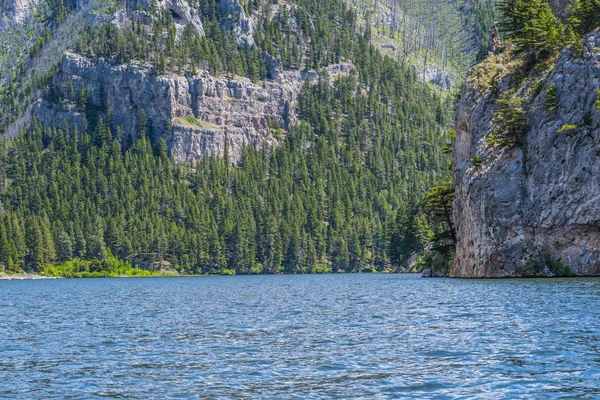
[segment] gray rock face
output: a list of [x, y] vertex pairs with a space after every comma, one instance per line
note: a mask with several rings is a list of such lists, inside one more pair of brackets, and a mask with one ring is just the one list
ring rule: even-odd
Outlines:
[[[600, 101], [600, 32], [595, 32], [586, 37], [583, 57], [578, 57], [570, 50], [563, 51], [553, 69], [539, 81], [539, 88], [520, 88], [520, 95], [529, 101], [528, 117], [529, 129], [520, 146], [495, 148], [486, 143], [493, 126], [491, 121], [495, 107], [493, 90], [482, 88], [475, 83], [484, 70], [491, 70], [496, 55], [470, 72], [459, 107], [453, 157], [456, 196], [453, 209], [458, 241], [456, 255], [449, 274], [456, 277], [496, 277], [529, 275], [527, 260], [538, 261], [536, 275], [553, 275], [557, 272], [540, 263], [540, 255], [569, 267], [576, 275], [600, 275]], [[506, 91], [511, 77], [508, 73], [498, 84], [498, 91]], [[477, 154], [484, 162], [475, 167], [470, 160]], [[551, 86], [556, 94], [556, 101], [547, 100]]]
[[22, 25], [31, 14], [36, 5], [38, 4], [39, 0], [5, 0], [0, 7], [0, 32]]
[[571, 1], [572, 0], [549, 0], [550, 5], [557, 17], [563, 21], [566, 21], [568, 16], [568, 8]]
[[159, 3], [161, 7], [171, 11], [178, 33], [181, 33], [187, 24], [191, 23], [198, 35], [203, 36], [204, 34], [203, 26], [200, 17], [199, 12], [190, 6], [187, 0], [161, 0]]
[[239, 45], [252, 46], [254, 45], [254, 39], [255, 25], [254, 21], [246, 16], [244, 9], [238, 0], [219, 0], [219, 7], [221, 11], [227, 16], [221, 22], [226, 28], [234, 34]]
[[444, 70], [440, 68], [428, 68], [418, 72], [418, 76], [422, 79], [428, 82], [435, 84], [439, 86], [444, 90], [449, 91], [452, 87], [452, 82], [450, 74]]
[[502, 51], [504, 44], [502, 39], [500, 35], [498, 24], [494, 23], [488, 30], [489, 36], [489, 41], [488, 45], [492, 53], [496, 54]]
[[[128, 1], [124, 9], [118, 9], [114, 15], [109, 15], [99, 12], [88, 14], [88, 23], [91, 25], [98, 25], [106, 23], [111, 23], [115, 25], [120, 29], [126, 29], [131, 21], [138, 21], [144, 25], [150, 24], [151, 20], [148, 10], [152, 2], [148, 0], [140, 0], [136, 2]], [[200, 14], [198, 10], [191, 7], [187, 0], [160, 0], [155, 3], [156, 8], [166, 10], [171, 13], [177, 32], [178, 37], [180, 36], [188, 23], [191, 24], [195, 32], [200, 36], [204, 35], [203, 25], [200, 18]], [[78, 9], [91, 2], [88, 0], [78, 0]]]
[[[46, 100], [38, 102], [33, 109], [32, 115], [46, 124], [56, 123], [60, 127], [65, 119], [67, 123], [81, 125], [84, 118], [74, 104], [83, 87], [89, 88], [90, 94], [88, 106], [98, 110], [106, 118], [105, 110], [110, 110], [110, 123], [114, 133], [118, 128], [129, 142], [135, 140], [139, 131], [142, 109], [147, 115], [152, 136], [165, 138], [175, 159], [182, 162], [192, 162], [211, 153], [223, 154], [227, 142], [232, 163], [239, 162], [242, 148], [249, 144], [259, 147], [275, 145], [290, 126], [297, 122], [296, 109], [297, 97], [306, 79], [315, 80], [317, 74], [304, 73], [297, 70], [279, 72], [276, 79], [256, 84], [245, 78], [216, 78], [207, 74], [182, 76], [171, 74], [157, 76], [150, 67], [134, 63], [112, 67], [102, 60], [96, 64], [78, 54], [66, 53], [63, 58], [61, 72], [54, 80], [60, 98], [71, 99], [60, 104]], [[347, 74], [355, 68], [350, 64], [332, 65], [328, 69], [331, 76]]]

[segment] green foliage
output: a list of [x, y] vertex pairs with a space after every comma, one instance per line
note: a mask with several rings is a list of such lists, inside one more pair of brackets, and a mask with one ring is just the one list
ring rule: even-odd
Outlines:
[[[352, 3], [359, 11], [359, 26], [371, 26], [373, 41], [393, 44], [395, 51], [386, 50], [414, 65], [427, 66], [431, 64], [444, 67], [448, 72], [461, 76], [476, 62], [477, 58], [487, 56], [489, 39], [488, 30], [496, 18], [495, 0], [472, 0], [467, 3], [463, 0], [406, 0], [398, 1], [388, 0], [371, 2], [363, 0]], [[432, 40], [422, 40], [423, 33]], [[384, 13], [387, 18], [381, 18]]]
[[109, 252], [108, 258], [101, 260], [85, 260], [75, 259], [67, 261], [61, 264], [47, 264], [40, 273], [42, 276], [65, 278], [93, 278], [116, 277], [139, 277], [162, 276], [177, 276], [178, 274], [173, 271], [150, 271], [132, 267], [130, 263], [123, 262], [118, 260]]
[[532, 277], [539, 276], [543, 271], [543, 264], [535, 260], [530, 258], [524, 263], [519, 272], [522, 277]]
[[[528, 126], [526, 116], [526, 111], [524, 108], [524, 102], [514, 89], [509, 89], [499, 95], [496, 101], [496, 108], [493, 115], [492, 120], [494, 127], [492, 132], [493, 138], [493, 142], [503, 145], [511, 146], [518, 143], [521, 136], [527, 132]], [[487, 142], [490, 143], [490, 138]]]
[[546, 0], [499, 0], [498, 7], [502, 15], [500, 27], [508, 39], [514, 43], [517, 51], [531, 53], [535, 60], [539, 59], [554, 53], [562, 47], [564, 43], [565, 28], [559, 21], [553, 12]]
[[[426, 214], [418, 211], [423, 194], [436, 180], [448, 178], [443, 121], [449, 121], [450, 101], [419, 82], [414, 69], [382, 55], [371, 45], [369, 32], [357, 34], [356, 15], [339, 0], [325, 2], [295, 1], [293, 8], [280, 4], [272, 18], [260, 17], [254, 47], [238, 46], [225, 24], [217, 0], [202, 0], [199, 5], [206, 35], [200, 38], [188, 24], [179, 40], [175, 40], [172, 14], [149, 10], [150, 25], [134, 23], [121, 30], [110, 24], [87, 29], [77, 42], [77, 50], [93, 59], [104, 57], [106, 62], [123, 63], [135, 60], [151, 63], [158, 73], [174, 71], [181, 73], [207, 68], [211, 73], [241, 74], [255, 80], [269, 78], [264, 54], [279, 56], [285, 68], [301, 67], [317, 69], [342, 60], [353, 60], [358, 73], [337, 79], [332, 87], [324, 74], [313, 87], [307, 83], [297, 101], [301, 123], [284, 131], [279, 121], [272, 121], [274, 134], [281, 136], [281, 144], [272, 150], [243, 148], [240, 165], [232, 167], [227, 157], [208, 156], [192, 166], [175, 164], [168, 156], [164, 140], [155, 139], [145, 111], [140, 109], [138, 140], [134, 143], [118, 134], [120, 127], [112, 126], [108, 110], [90, 106], [90, 88], [66, 91], [70, 99], [62, 99], [52, 89], [52, 73], [31, 88], [58, 104], [68, 100], [89, 117], [79, 132], [72, 126], [43, 126], [37, 123], [12, 141], [0, 145], [0, 202], [4, 208], [0, 220], [0, 268], [7, 270], [45, 271], [63, 276], [129, 274], [121, 260], [130, 260], [131, 267], [163, 262], [186, 274], [243, 274], [389, 270], [430, 241], [439, 227], [430, 223]], [[18, 83], [0, 87], [2, 114], [10, 123], [12, 111], [28, 106], [31, 93], [22, 95]], [[272, 4], [255, 2], [243, 5], [270, 17]], [[183, 121], [197, 125], [204, 123], [188, 115]]]
[[576, 275], [569, 266], [566, 266], [562, 265], [562, 262], [555, 261], [555, 265], [558, 267], [554, 269], [554, 273], [556, 277], [575, 277]]
[[[446, 176], [447, 157], [442, 150], [446, 140], [435, 118], [439, 97], [417, 81], [415, 74], [373, 50], [365, 36], [356, 45], [356, 65], [363, 73], [338, 79], [332, 88], [325, 77], [314, 86], [306, 86], [299, 99], [299, 112], [304, 123], [291, 128], [281, 145], [271, 151], [244, 148], [240, 166], [234, 168], [214, 155], [198, 161], [193, 168], [173, 163], [164, 150], [164, 142], [152, 143], [142, 131], [139, 140], [126, 150], [101, 118], [89, 133], [36, 125], [0, 148], [0, 175], [5, 183], [0, 198], [6, 209], [7, 251], [2, 265], [41, 271], [48, 265], [63, 265], [71, 259], [109, 261], [112, 253], [119, 260], [146, 261], [166, 261], [185, 273], [292, 273], [391, 269], [392, 253], [402, 259], [426, 240], [430, 230], [420, 228], [425, 222], [418, 217], [408, 226], [396, 215], [409, 204], [416, 204], [436, 176]], [[402, 241], [404, 248], [389, 239], [393, 230], [402, 228], [410, 238]], [[69, 265], [73, 275], [86, 272]], [[362, 89], [369, 78], [370, 92]], [[106, 273], [104, 266], [94, 273]]]
[[455, 195], [454, 189], [451, 182], [445, 183], [447, 184], [432, 187], [426, 194], [424, 200], [424, 206], [433, 223], [436, 239], [440, 240], [451, 239], [454, 243], [456, 240], [452, 219], [452, 205]]
[[183, 74], [186, 70], [196, 74], [198, 67], [205, 68], [215, 75], [225, 73], [246, 76], [256, 81], [267, 77], [266, 65], [262, 52], [255, 47], [238, 46], [235, 40], [235, 35], [230, 34], [214, 20], [205, 17], [205, 37], [199, 37], [190, 23], [185, 27], [180, 40], [176, 40], [176, 28], [170, 12], [153, 9], [149, 11], [150, 22], [147, 26], [134, 21], [129, 29], [120, 29], [113, 24], [107, 24], [87, 28], [79, 37], [77, 43], [77, 51], [95, 60], [101, 56], [117, 64], [137, 60], [151, 63], [157, 75], [172, 72]]
[[453, 257], [456, 244], [456, 235], [452, 217], [452, 205], [455, 195], [454, 189], [450, 181], [448, 183], [430, 188], [426, 194], [423, 201], [423, 205], [427, 215], [431, 233], [428, 241], [429, 245], [422, 257], [421, 262], [427, 267], [433, 270], [447, 272], [448, 266]]
[[531, 83], [529, 87], [529, 92], [531, 96], [531, 98], [537, 98], [541, 92], [543, 88], [542, 83], [543, 85], [543, 81], [539, 78], [534, 78]]
[[[128, 29], [120, 29], [112, 23], [88, 28], [78, 39], [77, 51], [94, 59], [101, 57], [118, 64], [134, 60], [151, 62], [157, 75], [173, 71], [181, 74], [185, 71], [197, 72], [198, 67], [208, 70], [212, 75], [227, 74], [245, 76], [254, 81], [272, 78], [265, 59], [265, 54], [278, 58], [284, 68], [298, 68], [317, 69], [351, 56], [356, 19], [356, 14], [341, 1], [323, 2], [314, 2], [307, 0], [296, 0], [294, 8], [285, 5], [278, 8], [271, 18], [266, 16], [272, 12], [271, 3], [266, 3], [261, 11], [262, 15], [256, 29], [253, 46], [238, 45], [235, 34], [228, 31], [229, 21], [237, 16], [224, 13], [217, 0], [202, 0], [200, 7], [205, 35], [201, 38], [190, 23], [185, 27], [180, 40], [176, 40], [176, 28], [170, 11], [151, 7], [147, 10], [150, 20], [148, 24], [132, 23]], [[260, 2], [252, 6], [260, 9]], [[305, 53], [309, 58], [303, 60]], [[341, 21], [336, 24], [329, 21]]]
[[600, 26], [600, 0], [572, 0], [569, 6], [568, 15], [569, 25], [577, 34], [582, 35]]
[[[22, 21], [23, 25], [0, 30], [0, 133], [2, 133], [26, 111], [41, 95], [45, 96], [51, 94], [47, 92], [49, 84], [57, 70], [60, 52], [71, 39], [57, 33], [63, 26], [76, 7], [76, 2], [69, 0], [46, 0], [31, 4], [31, 16]], [[71, 25], [69, 35], [76, 35], [80, 27]], [[9, 19], [13, 18], [4, 14], [2, 18]], [[59, 46], [56, 42], [63, 42]], [[52, 52], [52, 56], [47, 55]]]
[[477, 167], [481, 165], [482, 161], [479, 155], [477, 154], [475, 154], [472, 159], [471, 161], [474, 167]]
[[555, 277], [574, 277], [575, 275], [570, 267], [564, 265], [561, 259], [553, 259], [551, 252], [547, 250], [545, 250], [540, 253], [538, 257], [531, 257], [524, 263], [519, 272], [521, 276], [526, 277], [546, 276], [550, 274]]
[[490, 134], [486, 140], [486, 143], [491, 146], [495, 146], [499, 144], [499, 142], [495, 134]]
[[557, 91], [555, 86], [551, 85], [548, 89], [546, 93], [546, 95], [545, 106], [547, 110], [552, 111], [556, 110], [557, 106], [557, 100], [556, 95]]
[[574, 131], [576, 128], [577, 130], [577, 125], [569, 124], [564, 124], [558, 131], [557, 133], [560, 134], [560, 133]]
[[192, 115], [187, 115], [183, 118], [187, 121], [186, 122], [192, 125], [200, 125], [200, 121]]
[[236, 275], [236, 273], [235, 269], [223, 268], [219, 271], [220, 275], [232, 276]]
[[577, 54], [582, 54], [583, 48], [581, 36], [600, 26], [600, 0], [571, 0], [569, 7], [567, 24], [561, 23], [552, 11], [547, 0], [532, 0], [528, 1], [516, 0], [502, 0], [497, 4], [502, 16], [500, 26], [506, 37], [514, 43], [517, 51], [532, 54], [535, 60], [555, 54], [561, 48], [571, 44]]
[[36, 19], [48, 25], [53, 24], [60, 25], [75, 8], [76, 3], [70, 0], [49, 0], [40, 2], [40, 6], [35, 10], [36, 14]]
[[448, 275], [449, 266], [454, 257], [454, 249], [447, 251], [442, 251], [435, 249], [428, 250], [422, 254], [418, 256], [415, 268], [418, 272], [422, 271], [427, 268], [432, 270], [435, 276], [435, 272], [440, 272], [444, 275]]
[[596, 93], [596, 109], [600, 111], [600, 91], [599, 89]]
[[448, 137], [448, 141], [445, 146], [444, 144], [443, 151], [447, 154], [451, 154], [453, 150], [453, 146], [454, 140], [456, 136], [456, 131], [454, 128], [450, 128], [449, 127], [447, 135]]

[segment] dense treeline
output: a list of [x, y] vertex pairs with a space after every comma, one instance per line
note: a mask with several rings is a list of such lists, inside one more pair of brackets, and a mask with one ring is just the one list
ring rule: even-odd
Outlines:
[[561, 22], [553, 12], [547, 0], [532, 0], [528, 1], [512, 0], [501, 0], [498, 5], [503, 17], [499, 26], [506, 36], [514, 45], [517, 52], [523, 52], [532, 55], [535, 60], [554, 54], [566, 45], [572, 44], [575, 48], [581, 51], [581, 35], [586, 33], [600, 26], [600, 0], [576, 0], [571, 2], [568, 11], [568, 18], [566, 23]]
[[[62, 127], [36, 127], [2, 146], [0, 157], [2, 217], [0, 227], [0, 262], [8, 269], [42, 270], [46, 264], [75, 259], [104, 259], [109, 251], [120, 259], [143, 265], [164, 260], [188, 273], [257, 273], [382, 270], [391, 268], [424, 243], [408, 225], [427, 231], [426, 221], [416, 211], [421, 196], [437, 177], [446, 175], [447, 161], [441, 148], [447, 143], [439, 128], [446, 119], [448, 106], [432, 91], [418, 82], [413, 69], [403, 67], [376, 52], [365, 37], [356, 40], [356, 62], [360, 74], [339, 79], [332, 88], [326, 75], [315, 86], [306, 85], [298, 104], [303, 123], [291, 129], [282, 145], [270, 152], [247, 147], [240, 166], [231, 168], [227, 160], [209, 156], [192, 167], [172, 164], [163, 140], [153, 142], [144, 136], [125, 152], [114, 134], [102, 120], [89, 134]], [[397, 219], [398, 213], [409, 216], [409, 220]]]

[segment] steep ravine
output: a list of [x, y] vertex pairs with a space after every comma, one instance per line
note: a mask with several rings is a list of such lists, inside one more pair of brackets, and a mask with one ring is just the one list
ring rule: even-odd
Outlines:
[[[456, 194], [453, 213], [457, 232], [456, 254], [450, 270], [450, 276], [470, 278], [530, 276], [554, 276], [564, 273], [586, 276], [600, 276], [600, 33], [596, 30], [585, 38], [583, 55], [569, 49], [563, 50], [555, 63], [544, 72], [533, 70], [523, 80], [523, 66], [503, 54], [493, 55], [469, 73], [459, 105], [453, 155], [453, 175]], [[518, 94], [526, 101], [528, 130], [517, 146], [491, 146], [488, 139], [494, 128], [492, 120], [497, 96], [511, 87], [516, 88]], [[548, 100], [549, 91], [555, 93], [555, 101]]]

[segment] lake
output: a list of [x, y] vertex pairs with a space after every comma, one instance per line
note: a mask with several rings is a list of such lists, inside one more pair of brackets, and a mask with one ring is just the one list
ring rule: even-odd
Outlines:
[[357, 275], [323, 275], [12, 281], [0, 281], [0, 398], [52, 399], [75, 398], [226, 398], [431, 398], [521, 398], [600, 397], [600, 279], [513, 280], [482, 280], [420, 279], [414, 275], [361, 274]]

